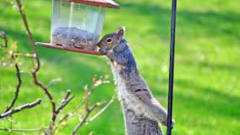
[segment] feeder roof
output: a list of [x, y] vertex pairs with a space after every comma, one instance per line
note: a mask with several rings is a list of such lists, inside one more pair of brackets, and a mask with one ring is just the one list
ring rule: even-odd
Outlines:
[[81, 3], [89, 5], [99, 6], [111, 8], [119, 8], [119, 4], [118, 4], [112, 0], [68, 0], [66, 1], [72, 2]]

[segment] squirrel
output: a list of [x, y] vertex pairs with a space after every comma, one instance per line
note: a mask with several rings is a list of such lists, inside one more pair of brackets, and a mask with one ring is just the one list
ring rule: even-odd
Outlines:
[[[163, 125], [167, 126], [167, 112], [165, 108], [154, 98], [147, 84], [139, 72], [137, 66], [134, 56], [127, 42], [124, 37], [125, 33], [125, 27], [120, 27], [118, 31], [110, 34], [105, 35], [97, 44], [99, 48], [99, 52], [107, 57], [110, 61], [115, 83], [117, 86], [117, 90], [118, 96], [121, 102], [125, 109], [130, 109], [134, 112], [136, 116], [146, 117]], [[173, 126], [174, 120], [172, 120], [172, 128]]]

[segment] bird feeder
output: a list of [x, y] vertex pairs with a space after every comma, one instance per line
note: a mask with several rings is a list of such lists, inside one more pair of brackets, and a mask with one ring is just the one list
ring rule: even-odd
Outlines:
[[111, 0], [52, 0], [52, 10], [51, 33], [51, 43], [38, 43], [39, 45], [51, 48], [59, 49], [77, 52], [87, 53], [94, 54], [99, 54], [96, 50], [96, 44], [100, 35], [102, 31], [104, 19], [105, 9], [108, 8], [119, 8], [118, 4]]

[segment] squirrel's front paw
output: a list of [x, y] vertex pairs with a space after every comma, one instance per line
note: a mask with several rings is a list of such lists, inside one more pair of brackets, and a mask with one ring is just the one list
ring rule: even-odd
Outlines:
[[[175, 120], [173, 119], [172, 118], [171, 128], [173, 128], [175, 124]], [[163, 123], [166, 127], [167, 125], [167, 118]]]

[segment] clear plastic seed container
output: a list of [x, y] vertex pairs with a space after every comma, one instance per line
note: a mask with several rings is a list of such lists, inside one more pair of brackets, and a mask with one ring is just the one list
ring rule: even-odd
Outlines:
[[106, 0], [53, 0], [52, 11], [51, 34], [51, 44], [61, 46], [75, 48], [91, 50], [96, 50], [96, 44], [100, 35], [102, 31], [104, 19], [105, 9], [107, 7], [118, 8], [118, 5], [112, 1]]

